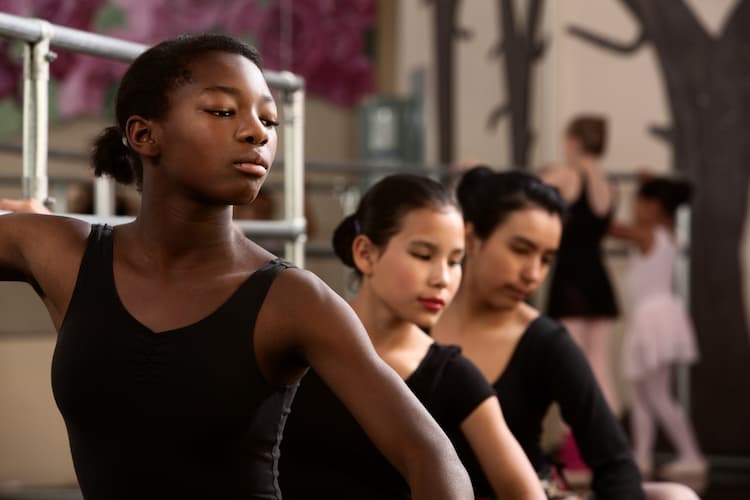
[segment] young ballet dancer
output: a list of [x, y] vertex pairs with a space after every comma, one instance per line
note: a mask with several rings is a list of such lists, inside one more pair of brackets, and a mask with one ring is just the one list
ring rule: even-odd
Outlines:
[[561, 321], [586, 355], [607, 401], [614, 412], [620, 411], [612, 376], [609, 350], [612, 321], [619, 313], [610, 279], [603, 261], [601, 242], [607, 232], [613, 211], [613, 190], [600, 163], [606, 147], [607, 124], [603, 116], [583, 115], [573, 119], [566, 129], [563, 141], [565, 160], [563, 165], [542, 171], [541, 176], [544, 181], [558, 187], [568, 206], [562, 239], [550, 283], [547, 308], [548, 315]]
[[352, 309], [311, 273], [294, 269], [231, 228], [232, 206], [254, 201], [276, 153], [278, 114], [254, 48], [226, 36], [205, 34], [179, 37], [150, 48], [134, 61], [122, 79], [116, 99], [116, 125], [106, 129], [96, 141], [92, 160], [97, 175], [107, 174], [126, 184], [135, 183], [142, 192], [141, 210], [134, 222], [114, 228], [62, 217], [34, 214], [0, 215], [0, 279], [29, 282], [42, 298], [59, 333], [52, 364], [52, 390], [67, 427], [75, 469], [85, 499], [279, 499], [277, 468], [279, 442], [298, 379], [310, 365], [351, 412], [380, 450], [408, 481], [414, 499], [472, 499], [470, 482], [447, 437], [395, 372], [379, 358]]
[[[681, 485], [641, 484], [641, 479], [624, 434], [607, 404], [584, 355], [563, 326], [526, 303], [525, 299], [539, 287], [548, 273], [560, 244], [564, 202], [555, 188], [530, 175], [519, 172], [496, 173], [485, 167], [478, 167], [465, 174], [458, 188], [458, 195], [467, 227], [466, 250], [463, 278], [455, 298], [432, 329], [432, 335], [439, 342], [459, 345], [496, 389], [508, 425], [541, 477], [551, 478], [551, 466], [541, 447], [542, 421], [552, 403], [558, 404], [580, 447], [583, 458], [592, 470], [592, 490], [596, 497], [617, 500], [644, 498], [644, 486], [651, 499], [696, 499], [695, 494]], [[458, 446], [459, 453], [474, 479], [479, 472], [477, 467], [466, 460], [465, 446]], [[475, 491], [482, 495], [488, 489], [475, 484]]]
[[623, 350], [623, 364], [625, 376], [633, 383], [631, 422], [635, 458], [644, 475], [650, 475], [653, 467], [653, 448], [657, 421], [669, 437], [678, 454], [678, 459], [662, 467], [661, 476], [670, 477], [686, 474], [705, 474], [707, 467], [688, 418], [671, 395], [671, 376], [674, 365], [694, 363], [698, 355], [691, 322], [682, 304], [673, 291], [675, 261], [679, 251], [675, 238], [675, 220], [677, 209], [690, 200], [691, 188], [685, 181], [656, 177], [647, 179], [639, 186], [635, 206], [635, 219], [633, 225], [613, 224], [609, 234], [633, 244], [635, 248], [630, 264], [628, 286], [631, 309]]
[[[434, 342], [420, 327], [432, 326], [443, 309], [451, 300], [459, 284], [464, 250], [464, 227], [461, 215], [449, 190], [429, 178], [410, 175], [394, 175], [384, 179], [368, 190], [355, 212], [340, 223], [333, 237], [334, 250], [344, 264], [354, 269], [359, 286], [351, 304], [364, 325], [379, 356], [397, 372], [451, 438], [463, 436], [478, 459], [484, 477], [489, 482], [488, 495], [517, 499], [545, 499], [536, 475], [506, 425], [493, 390], [480, 372], [461, 354], [459, 348]], [[281, 487], [285, 500], [317, 498], [340, 499], [391, 499], [410, 498], [407, 484], [370, 441], [352, 416], [314, 370], [302, 380], [288, 420], [281, 450], [280, 475]], [[380, 392], [380, 387], [367, 387], [367, 393]]]

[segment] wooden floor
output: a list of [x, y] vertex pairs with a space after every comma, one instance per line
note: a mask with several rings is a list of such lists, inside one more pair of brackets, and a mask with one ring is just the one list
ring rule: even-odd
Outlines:
[[[750, 500], [750, 470], [730, 469], [732, 470], [716, 469], [711, 471], [708, 481], [702, 488], [695, 487], [701, 485], [689, 485], [698, 491], [701, 500]], [[48, 489], [19, 489], [15, 491], [0, 491], [0, 500], [82, 500], [83, 498], [78, 490], [74, 488], [50, 488]]]

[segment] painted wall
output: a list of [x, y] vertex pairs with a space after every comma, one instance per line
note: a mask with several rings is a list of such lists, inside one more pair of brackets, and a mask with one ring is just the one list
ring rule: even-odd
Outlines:
[[[648, 133], [648, 126], [669, 124], [669, 111], [654, 51], [648, 45], [633, 55], [625, 57], [598, 49], [566, 34], [567, 26], [575, 24], [624, 42], [634, 40], [638, 33], [638, 27], [625, 8], [616, 0], [550, 0], [545, 3], [542, 34], [548, 41], [546, 53], [536, 67], [532, 97], [532, 129], [536, 135], [531, 152], [531, 170], [560, 159], [559, 146], [561, 132], [568, 121], [579, 112], [598, 112], [610, 117], [609, 149], [604, 162], [605, 168], [611, 173], [629, 173], [647, 167], [658, 172], [669, 172], [671, 168], [671, 150], [667, 144], [659, 141]], [[474, 32], [471, 40], [456, 41], [455, 149], [458, 162], [478, 160], [504, 168], [510, 163], [509, 123], [504, 119], [496, 130], [487, 129], [486, 122], [491, 110], [505, 99], [502, 60], [489, 58], [487, 54], [500, 37], [498, 1], [460, 1], [458, 27]], [[432, 12], [428, 2], [406, 1], [399, 3], [398, 27], [401, 44], [396, 63], [397, 88], [404, 93], [408, 91], [409, 76], [416, 68], [424, 68], [434, 80], [435, 56], [432, 51]], [[737, 0], [686, 0], [709, 33], [717, 34]], [[434, 104], [434, 81], [428, 81], [426, 89], [428, 103], [427, 158], [433, 162], [437, 155], [437, 125]], [[750, 217], [747, 218], [743, 248], [738, 250], [744, 265], [747, 311], [750, 319]], [[625, 297], [623, 276], [628, 266], [623, 258], [611, 258], [607, 261], [620, 296]], [[626, 220], [630, 215], [633, 184], [620, 185], [618, 216]], [[616, 337], [612, 354], [614, 367], [619, 363], [618, 346], [620, 338]], [[517, 12], [524, 12], [527, 1], [515, 0]], [[627, 387], [621, 386], [623, 397], [627, 398]], [[524, 15], [519, 15], [519, 25], [524, 22]]]

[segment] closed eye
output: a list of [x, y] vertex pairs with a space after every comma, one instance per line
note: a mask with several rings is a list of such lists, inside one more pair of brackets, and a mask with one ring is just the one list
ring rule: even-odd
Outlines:
[[513, 252], [519, 255], [525, 255], [530, 254], [533, 250], [529, 248], [525, 247], [517, 246], [512, 246], [511, 248]]
[[266, 119], [261, 119], [263, 125], [270, 128], [274, 128], [279, 126], [281, 124], [277, 121], [272, 119]]
[[230, 117], [234, 115], [235, 114], [233, 110], [222, 110], [210, 109], [206, 109], [205, 111], [217, 117]]

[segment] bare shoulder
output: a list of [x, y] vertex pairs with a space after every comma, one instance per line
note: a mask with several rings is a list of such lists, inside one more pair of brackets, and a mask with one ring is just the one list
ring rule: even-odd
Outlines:
[[355, 356], [357, 352], [366, 342], [366, 334], [352, 308], [319, 278], [311, 272], [291, 267], [280, 273], [272, 285], [264, 302], [256, 326], [257, 333], [255, 342], [261, 368], [270, 380], [294, 381], [309, 364], [325, 378], [325, 370], [321, 370], [321, 363], [330, 358], [344, 355]]
[[317, 276], [309, 271], [293, 267], [279, 274], [269, 292], [265, 306], [276, 317], [281, 324], [289, 324], [297, 326], [301, 324], [309, 324], [309, 320], [335, 311], [337, 307], [348, 306], [345, 301]]
[[2, 216], [3, 226], [3, 234], [13, 239], [24, 254], [31, 260], [40, 254], [53, 253], [60, 257], [70, 252], [82, 251], [89, 234], [91, 227], [89, 223], [73, 218], [52, 215], [26, 214], [20, 213]]
[[564, 182], [574, 176], [574, 170], [569, 166], [562, 164], [551, 164], [553, 165], [548, 165], [541, 169], [538, 174], [541, 179], [545, 182], [556, 185], [560, 182]]
[[576, 198], [580, 190], [580, 181], [579, 176], [574, 168], [566, 165], [558, 165], [542, 173], [541, 178], [543, 181], [558, 188], [563, 198], [569, 203]]

